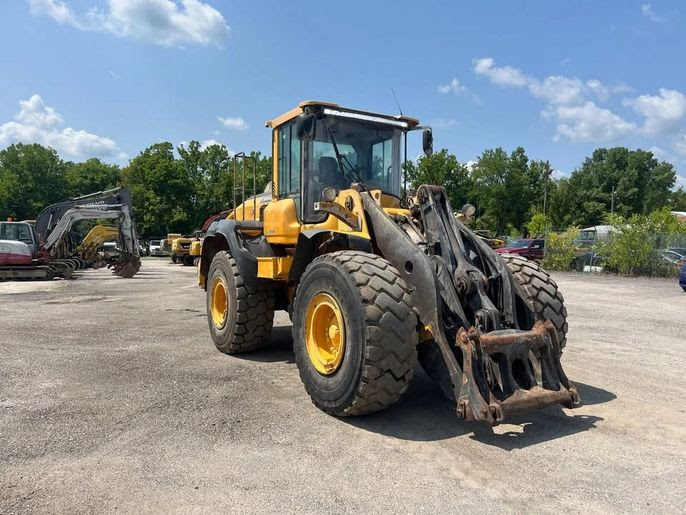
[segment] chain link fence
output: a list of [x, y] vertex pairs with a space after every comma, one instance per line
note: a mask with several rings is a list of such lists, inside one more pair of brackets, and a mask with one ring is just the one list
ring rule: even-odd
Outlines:
[[546, 236], [543, 266], [548, 269], [562, 271], [574, 271], [592, 273], [610, 273], [636, 276], [659, 277], [673, 277], [678, 276], [680, 265], [686, 261], [686, 234], [643, 234], [638, 231], [624, 230], [610, 232], [604, 241], [589, 242], [578, 239], [579, 230], [574, 227], [562, 233], [550, 233]]

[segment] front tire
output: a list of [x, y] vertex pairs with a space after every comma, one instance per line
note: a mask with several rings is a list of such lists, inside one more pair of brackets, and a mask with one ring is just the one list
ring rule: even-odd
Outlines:
[[408, 287], [391, 264], [379, 256], [357, 251], [341, 251], [317, 257], [305, 270], [295, 296], [293, 312], [293, 338], [296, 361], [302, 381], [314, 404], [327, 413], [338, 416], [360, 415], [382, 410], [397, 402], [408, 387], [416, 366], [417, 324], [416, 317], [409, 303], [410, 295]]
[[556, 283], [548, 273], [536, 263], [519, 256], [508, 254], [502, 254], [501, 256], [515, 279], [515, 285], [520, 298], [525, 302], [534, 315], [534, 320], [528, 320], [523, 329], [530, 329], [535, 322], [549, 320], [553, 323], [556, 329], [560, 351], [566, 346], [568, 328], [566, 308], [564, 304], [564, 299]]
[[209, 269], [206, 286], [206, 305], [209, 328], [214, 343], [218, 350], [227, 354], [243, 353], [257, 350], [264, 344], [272, 329], [274, 312], [274, 293], [270, 289], [250, 287], [241, 275], [235, 262], [228, 252], [220, 251], [214, 256]]

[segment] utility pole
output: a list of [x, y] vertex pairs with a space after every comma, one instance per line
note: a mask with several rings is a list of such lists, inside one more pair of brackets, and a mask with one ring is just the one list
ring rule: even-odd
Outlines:
[[614, 200], [615, 192], [615, 188], [613, 185], [612, 189], [611, 198], [611, 214], [615, 213], [614, 212]]
[[550, 167], [549, 161], [546, 161], [545, 165], [544, 174], [544, 193], [543, 212], [545, 220], [544, 227], [544, 239], [547, 234], [547, 193], [548, 177], [552, 174], [552, 170]]

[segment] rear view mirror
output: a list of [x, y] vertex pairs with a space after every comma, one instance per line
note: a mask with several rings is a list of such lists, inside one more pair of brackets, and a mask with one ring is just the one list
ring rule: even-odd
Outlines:
[[423, 130], [422, 139], [423, 146], [423, 150], [426, 156], [431, 156], [433, 153], [433, 140], [432, 131], [429, 127]]
[[299, 115], [296, 121], [296, 134], [298, 139], [302, 141], [309, 142], [314, 140], [316, 135], [316, 118], [314, 114], [303, 114]]

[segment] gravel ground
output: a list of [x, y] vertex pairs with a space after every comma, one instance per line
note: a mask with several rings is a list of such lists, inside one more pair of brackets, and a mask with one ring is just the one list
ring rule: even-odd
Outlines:
[[278, 313], [272, 339], [266, 351], [242, 357], [229, 357], [215, 351], [207, 331], [203, 292], [195, 285], [194, 270], [167, 263], [165, 259], [146, 259], [140, 273], [131, 280], [117, 279], [104, 270], [83, 272], [76, 280], [45, 283], [0, 283], [0, 512], [138, 512], [142, 511], [315, 512], [676, 512], [683, 509], [686, 472], [686, 382], [682, 365], [686, 360], [686, 296], [673, 281], [556, 275], [569, 309], [570, 334], [563, 362], [570, 379], [577, 384], [584, 406], [573, 411], [555, 407], [517, 417], [493, 429], [459, 421], [430, 380], [419, 371], [403, 401], [387, 411], [363, 418], [337, 419], [320, 412], [310, 402], [301, 385], [291, 351], [290, 323], [285, 313]]

